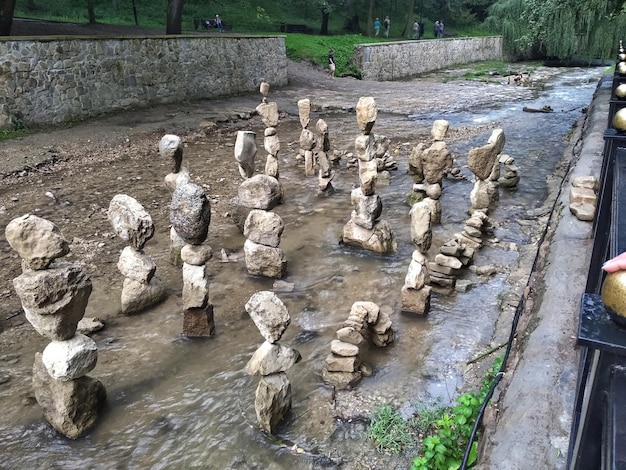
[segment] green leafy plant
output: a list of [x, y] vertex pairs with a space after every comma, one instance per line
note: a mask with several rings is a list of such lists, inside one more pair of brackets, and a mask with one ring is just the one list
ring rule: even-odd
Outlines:
[[409, 424], [389, 405], [382, 405], [375, 413], [371, 421], [369, 433], [369, 438], [375, 441], [377, 448], [380, 452], [387, 452], [397, 454], [413, 446], [414, 441]]
[[[458, 397], [455, 406], [439, 418], [433, 427], [434, 431], [422, 440], [420, 454], [414, 458], [411, 470], [455, 470], [459, 468], [463, 459], [467, 443], [470, 437], [481, 406], [502, 364], [503, 358], [499, 357], [494, 362], [492, 366], [487, 372], [481, 384], [480, 392], [467, 393]], [[477, 441], [472, 443], [468, 462], [470, 466], [477, 460]]]

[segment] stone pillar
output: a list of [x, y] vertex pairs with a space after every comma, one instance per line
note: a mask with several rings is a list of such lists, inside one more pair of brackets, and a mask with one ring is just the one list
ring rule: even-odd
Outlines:
[[375, 194], [377, 176], [376, 143], [375, 137], [371, 132], [377, 116], [377, 108], [375, 100], [370, 97], [361, 97], [356, 108], [357, 121], [361, 134], [355, 140], [355, 152], [359, 161], [359, 176], [360, 186], [351, 192], [351, 201], [354, 209], [352, 212], [350, 221], [344, 225], [341, 241], [348, 245], [363, 248], [381, 254], [389, 254], [395, 252], [397, 248], [395, 239], [390, 226], [385, 220], [378, 220], [382, 212], [382, 203], [379, 196]]
[[252, 295], [244, 307], [266, 341], [260, 346], [246, 365], [245, 372], [252, 376], [262, 376], [256, 390], [255, 403], [255, 410], [260, 427], [265, 431], [271, 434], [280, 422], [290, 410], [292, 405], [292, 394], [291, 385], [285, 372], [301, 360], [301, 355], [297, 350], [280, 344], [279, 341], [290, 323], [290, 316], [288, 310], [282, 302], [273, 292], [262, 291]]
[[76, 333], [78, 323], [84, 315], [92, 287], [91, 281], [79, 264], [54, 261], [69, 253], [69, 245], [57, 227], [51, 222], [33, 215], [28, 214], [10, 221], [4, 232], [10, 245], [22, 258], [22, 274], [12, 281], [20, 299], [27, 319], [39, 334], [51, 340], [42, 353], [36, 354], [33, 370], [33, 385], [35, 396], [47, 420], [58, 432], [72, 439], [79, 437], [95, 424], [100, 409], [106, 398], [106, 391], [102, 382], [86, 375], [95, 367], [97, 360], [97, 348], [95, 342], [87, 336]]
[[253, 176], [255, 171], [255, 157], [257, 152], [256, 137], [256, 133], [249, 131], [239, 131], [238, 130], [234, 148], [234, 154], [241, 177], [245, 179]]
[[305, 176], [313, 176], [315, 173], [315, 158], [313, 151], [317, 143], [316, 138], [314, 133], [307, 128], [310, 122], [310, 115], [311, 105], [309, 99], [300, 99], [297, 103], [300, 121], [302, 129], [299, 141], [300, 147], [300, 155], [303, 157], [305, 166]]
[[327, 124], [324, 120], [320, 119], [316, 122], [317, 139], [316, 148], [318, 149], [316, 157], [319, 167], [319, 182], [318, 186], [320, 194], [327, 194], [332, 192], [333, 188], [331, 182], [334, 177], [334, 173], [331, 168], [331, 162], [328, 156], [328, 152], [330, 151], [330, 144]]
[[279, 178], [279, 170], [278, 153], [280, 149], [280, 142], [277, 133], [276, 128], [279, 122], [279, 114], [276, 102], [268, 102], [268, 98], [270, 87], [269, 83], [261, 82], [260, 91], [263, 96], [262, 103], [258, 105], [256, 109], [266, 127], [264, 134], [264, 148], [268, 154], [266, 159], [265, 172], [266, 176], [271, 176], [275, 178]]
[[[188, 169], [182, 165], [183, 155], [183, 147], [181, 139], [177, 135], [166, 134], [161, 139], [159, 143], [159, 153], [161, 157], [170, 161], [172, 170], [164, 179], [165, 186], [172, 194], [179, 185], [185, 184], [190, 181], [190, 177]], [[180, 258], [180, 252], [185, 243], [172, 227], [170, 230], [170, 258], [173, 264], [178, 266], [183, 264]]]
[[118, 263], [118, 269], [125, 278], [121, 296], [121, 311], [125, 314], [139, 313], [165, 299], [166, 293], [161, 281], [156, 275], [156, 265], [150, 257], [143, 251], [143, 247], [152, 237], [154, 233], [154, 225], [150, 216], [139, 202], [127, 195], [116, 195], [111, 201], [108, 211], [108, 217], [116, 234], [129, 244], [121, 253]]
[[187, 244], [181, 250], [183, 282], [182, 298], [183, 302], [183, 335], [189, 337], [209, 337], [213, 335], [215, 329], [213, 311], [213, 306], [209, 300], [209, 280], [206, 270], [206, 263], [212, 256], [211, 247], [203, 244], [206, 239], [211, 218], [211, 207], [209, 201], [201, 187], [191, 182], [178, 187], [174, 193], [170, 210], [170, 220], [176, 231]]
[[492, 133], [486, 145], [482, 147], [471, 149], [468, 156], [468, 167], [474, 174], [476, 178], [475, 185], [470, 195], [471, 210], [479, 210], [488, 213], [490, 204], [498, 200], [499, 158], [505, 144], [505, 137], [502, 129], [495, 129]]

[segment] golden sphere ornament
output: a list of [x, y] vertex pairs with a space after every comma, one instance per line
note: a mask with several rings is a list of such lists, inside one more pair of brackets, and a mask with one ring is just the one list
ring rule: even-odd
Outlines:
[[626, 131], [626, 107], [620, 109], [615, 113], [613, 118], [612, 123], [613, 128], [619, 131], [624, 132]]
[[620, 61], [616, 66], [617, 73], [621, 75], [626, 75], [626, 61]]
[[601, 296], [605, 307], [609, 313], [610, 317], [619, 324], [626, 326], [626, 271], [622, 270], [607, 274], [601, 288]]
[[621, 84], [616, 87], [615, 92], [616, 97], [622, 99], [626, 98], [626, 83], [622, 84]]

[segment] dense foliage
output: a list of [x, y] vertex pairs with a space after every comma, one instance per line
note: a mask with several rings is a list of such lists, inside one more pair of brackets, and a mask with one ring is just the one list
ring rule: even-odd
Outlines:
[[575, 57], [586, 58], [609, 58], [615, 56], [626, 25], [626, 11], [623, 0], [526, 0], [500, 0], [490, 8], [486, 23], [488, 27], [501, 32], [506, 50], [515, 58], [522, 59], [541, 57], [566, 59]]
[[[226, 23], [231, 25], [234, 32], [279, 32], [282, 24], [303, 24], [309, 27], [316, 33], [322, 33], [324, 17], [327, 21], [327, 33], [333, 35], [345, 33], [371, 35], [371, 18], [389, 16], [392, 24], [390, 37], [396, 38], [412, 36], [411, 23], [418, 19], [423, 19], [426, 25], [426, 37], [432, 37], [432, 24], [437, 19], [444, 21], [450, 31], [478, 30], [480, 22], [486, 16], [487, 8], [496, 0], [183, 0], [174, 3], [182, 3], [182, 32], [194, 30], [194, 18], [210, 19], [219, 14]], [[102, 23], [135, 24], [135, 11], [140, 26], [160, 28], [165, 27], [168, 8], [171, 0], [16, 0], [15, 16], [50, 19], [85, 23], [89, 20], [88, 5], [92, 5], [95, 20]]]

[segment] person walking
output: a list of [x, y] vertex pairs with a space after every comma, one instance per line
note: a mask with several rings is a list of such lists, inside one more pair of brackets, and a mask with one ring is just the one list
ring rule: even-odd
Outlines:
[[215, 22], [216, 28], [220, 31], [218, 32], [222, 32], [224, 31], [222, 21], [218, 13], [215, 17]]
[[419, 33], [419, 38], [417, 39], [421, 39], [424, 37], [425, 31], [425, 25], [423, 20], [420, 20], [419, 23], [419, 28], [420, 26]]
[[434, 24], [434, 28], [433, 30], [434, 34], [434, 38], [438, 38], [439, 32], [439, 22], [437, 19]]
[[335, 77], [335, 71], [336, 67], [334, 59], [334, 49], [330, 48], [328, 54], [329, 75], [329, 76], [334, 79]]
[[420, 29], [419, 23], [415, 20], [412, 27], [413, 33], [412, 39], [419, 39], [419, 35]]
[[389, 37], [390, 25], [390, 20], [389, 16], [386, 16], [386, 17], [383, 24], [385, 29], [385, 37], [387, 38]]
[[373, 25], [375, 33], [375, 37], [378, 37], [379, 35], [380, 30], [381, 26], [381, 23], [378, 17], [374, 21]]
[[444, 38], [444, 24], [441, 20], [439, 23], [439, 36], [440, 38]]

